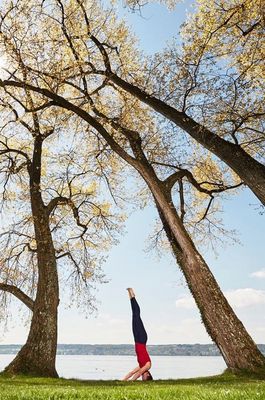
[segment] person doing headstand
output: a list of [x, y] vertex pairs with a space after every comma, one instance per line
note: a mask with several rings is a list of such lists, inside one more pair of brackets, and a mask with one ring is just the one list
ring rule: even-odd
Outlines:
[[154, 379], [149, 371], [151, 367], [151, 360], [146, 348], [147, 338], [147, 334], [140, 316], [140, 308], [136, 300], [134, 292], [132, 288], [127, 288], [131, 304], [132, 312], [132, 328], [134, 337], [135, 345], [135, 351], [137, 356], [138, 366], [127, 374], [127, 375], [122, 379], [126, 381], [130, 379], [132, 381], [136, 380], [141, 376], [143, 381], [150, 380]]

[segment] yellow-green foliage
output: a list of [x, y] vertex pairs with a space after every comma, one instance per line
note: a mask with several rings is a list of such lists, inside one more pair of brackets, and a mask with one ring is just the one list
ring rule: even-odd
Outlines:
[[186, 59], [195, 60], [200, 58], [203, 52], [221, 58], [229, 58], [231, 66], [239, 70], [240, 73], [245, 74], [250, 78], [260, 81], [265, 78], [265, 69], [264, 65], [265, 51], [264, 22], [264, 2], [261, 0], [211, 0], [207, 1], [203, 0], [196, 0], [196, 12], [191, 15], [189, 20], [184, 26], [182, 32], [185, 43]]

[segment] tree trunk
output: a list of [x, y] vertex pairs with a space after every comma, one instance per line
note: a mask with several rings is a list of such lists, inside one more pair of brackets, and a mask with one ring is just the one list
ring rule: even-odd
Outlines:
[[38, 280], [36, 298], [34, 302], [33, 313], [30, 329], [26, 344], [23, 346], [13, 361], [6, 367], [5, 372], [13, 374], [24, 374], [53, 377], [58, 377], [55, 366], [57, 343], [57, 312], [59, 301], [59, 292], [58, 277], [55, 251], [49, 224], [49, 215], [41, 197], [40, 183], [41, 175], [41, 165], [42, 139], [38, 135], [35, 140], [33, 156], [33, 160], [30, 172], [30, 186], [31, 204], [37, 248]]
[[114, 73], [110, 73], [109, 78], [116, 84], [123, 89], [139, 99], [159, 113], [176, 124], [186, 132], [194, 139], [228, 165], [254, 193], [264, 206], [265, 204], [265, 166], [260, 163], [243, 150], [240, 146], [223, 139], [195, 121], [183, 112], [179, 112], [173, 107], [167, 104], [163, 101], [147, 94], [145, 91], [130, 83], [125, 81]]
[[40, 376], [58, 377], [55, 366], [57, 342], [57, 311], [59, 300], [59, 295], [58, 280], [54, 250], [51, 241], [51, 234], [46, 224], [46, 229], [42, 227], [43, 234], [43, 239], [39, 241], [38, 258], [39, 272], [37, 292], [33, 310], [33, 314], [29, 333], [26, 344], [23, 346], [13, 361], [6, 367], [5, 372], [13, 374], [26, 374]]
[[253, 372], [265, 371], [265, 358], [261, 353], [241, 322], [237, 317], [225, 297], [204, 259], [196, 249], [177, 213], [170, 197], [163, 186], [163, 182], [159, 181], [155, 174], [150, 170], [142, 168], [141, 174], [147, 183], [155, 199], [159, 214], [169, 240], [178, 263], [186, 279], [188, 286], [197, 305], [200, 311], [201, 317], [204, 324], [209, 335], [217, 345], [229, 369], [234, 372], [242, 372], [243, 370]]

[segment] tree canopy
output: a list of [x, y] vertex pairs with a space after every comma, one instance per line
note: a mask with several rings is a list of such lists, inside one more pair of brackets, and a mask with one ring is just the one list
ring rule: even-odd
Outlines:
[[[119, 157], [133, 168], [145, 183], [157, 208], [160, 219], [175, 257], [199, 308], [206, 329], [221, 351], [229, 368], [236, 371], [243, 369], [256, 370], [264, 366], [264, 359], [229, 305], [210, 270], [191, 237], [202, 225], [208, 227], [214, 214], [214, 197], [240, 186], [244, 181], [261, 199], [264, 192], [262, 177], [263, 166], [239, 140], [230, 141], [230, 132], [221, 132], [226, 126], [223, 120], [218, 124], [214, 118], [220, 114], [224, 107], [218, 88], [220, 76], [214, 81], [211, 76], [217, 67], [214, 63], [207, 77], [208, 59], [201, 58], [195, 65], [190, 61], [185, 62], [185, 53], [178, 55], [178, 51], [173, 47], [151, 60], [145, 59], [133, 44], [133, 37], [123, 22], [118, 22], [113, 10], [103, 10], [93, 2], [78, 0], [57, 0], [39, 3], [32, 0], [8, 3], [2, 13], [1, 34], [1, 46], [7, 57], [6, 76], [0, 83], [4, 93], [9, 96], [21, 107], [21, 97], [30, 92], [33, 100], [24, 112], [36, 115], [57, 114], [58, 109], [69, 115], [69, 122], [63, 126], [63, 138], [72, 128], [72, 120], [79, 129], [78, 134], [82, 141], [81, 163], [85, 163], [82, 151], [89, 152], [92, 146], [95, 166], [100, 159], [103, 170]], [[68, 196], [75, 195], [69, 188], [69, 179], [66, 174], [59, 192], [59, 202], [49, 200], [52, 205], [67, 204], [72, 209]], [[39, 191], [40, 175], [37, 171], [32, 191]], [[217, 104], [211, 109], [211, 99], [215, 99], [216, 90]], [[58, 212], [54, 215], [60, 219], [64, 216]], [[220, 163], [214, 154], [227, 163]], [[36, 157], [41, 152], [38, 146]]]

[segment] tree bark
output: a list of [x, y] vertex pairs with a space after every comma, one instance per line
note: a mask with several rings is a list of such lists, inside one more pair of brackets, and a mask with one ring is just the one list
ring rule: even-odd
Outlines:
[[5, 368], [5, 372], [13, 374], [26, 374], [39, 376], [58, 377], [55, 366], [57, 342], [57, 310], [59, 302], [59, 290], [57, 269], [55, 253], [52, 237], [49, 225], [49, 216], [41, 196], [40, 186], [42, 141], [37, 137], [35, 141], [33, 160], [30, 172], [30, 183], [31, 205], [34, 222], [35, 237], [37, 246], [38, 281], [36, 297], [33, 308], [33, 314], [29, 334], [26, 343], [21, 349], [13, 361]]
[[223, 294], [218, 284], [205, 261], [195, 247], [176, 211], [170, 195], [165, 188], [163, 182], [159, 181], [152, 169], [143, 167], [140, 173], [148, 185], [154, 197], [159, 215], [177, 261], [184, 275], [189, 288], [194, 299], [199, 309], [202, 320], [209, 335], [219, 348], [228, 368], [235, 373], [244, 371], [255, 372], [265, 371], [265, 358], [261, 353], [241, 322], [236, 315]]
[[53, 259], [49, 245], [45, 244], [45, 235], [43, 238], [43, 250], [38, 257], [39, 266], [40, 264], [37, 292], [33, 310], [33, 314], [29, 334], [26, 343], [21, 349], [13, 361], [5, 368], [5, 372], [12, 374], [27, 374], [37, 376], [58, 377], [55, 366], [57, 342], [57, 310], [59, 299], [58, 281], [56, 268], [56, 264]]
[[265, 205], [265, 166], [260, 163], [247, 153], [238, 145], [223, 139], [200, 124], [184, 113], [177, 110], [163, 101], [155, 97], [148, 95], [145, 91], [134, 85], [124, 80], [113, 73], [108, 73], [109, 79], [115, 84], [139, 99], [159, 113], [174, 123], [185, 131], [194, 139], [228, 165], [232, 169], [233, 169], [242, 180], [253, 192], [263, 205]]
[[22, 302], [32, 311], [34, 306], [34, 302], [29, 296], [16, 286], [3, 283], [0, 283], [0, 290], [11, 293], [12, 294], [16, 297]]

